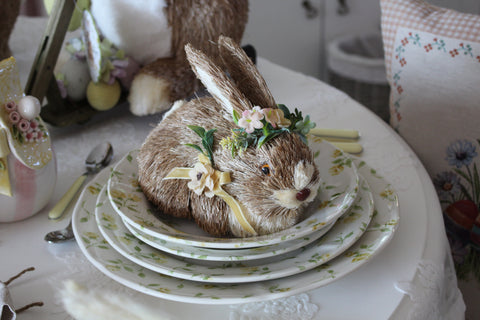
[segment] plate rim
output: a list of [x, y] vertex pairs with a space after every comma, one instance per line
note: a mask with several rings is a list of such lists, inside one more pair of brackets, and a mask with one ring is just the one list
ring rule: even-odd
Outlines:
[[[195, 259], [205, 261], [218, 261], [216, 262], [225, 261], [223, 262], [232, 261], [247, 261], [266, 258], [279, 254], [275, 246], [286, 244], [291, 241], [303, 240], [306, 237], [285, 241], [261, 247], [230, 249], [218, 249], [214, 248], [190, 246], [194, 249], [202, 250], [221, 251], [219, 250], [232, 251], [232, 254], [224, 257], [216, 256], [206, 254], [207, 258], [202, 258], [203, 254], [197, 254], [185, 251], [179, 252], [176, 250], [162, 246], [147, 238], [150, 235], [143, 234], [141, 230], [136, 229], [136, 227], [131, 225], [123, 219], [122, 220], [127, 229], [139, 239], [151, 246], [159, 250], [164, 251], [170, 254], [191, 259]], [[315, 233], [312, 233], [314, 236], [293, 247], [294, 248], [289, 247], [284, 250], [280, 254], [288, 253], [311, 243], [317, 240], [321, 237], [333, 227], [334, 223], [331, 223]], [[262, 248], [261, 252], [254, 254], [247, 254], [239, 255], [240, 252], [254, 250], [257, 248]], [[185, 247], [189, 246], [185, 244], [171, 243], [173, 245], [180, 245]], [[273, 246], [273, 248], [263, 249], [264, 248]], [[167, 239], [162, 241], [169, 242]], [[236, 250], [236, 254], [233, 254]]]
[[[220, 262], [227, 266], [231, 263], [248, 264], [243, 266], [234, 266], [223, 269], [219, 267], [210, 267], [189, 259], [185, 262], [182, 257], [177, 257], [161, 252], [169, 262], [169, 265], [153, 262], [142, 255], [137, 255], [141, 247], [136, 245], [134, 248], [119, 241], [115, 231], [105, 228], [100, 220], [100, 214], [104, 212], [104, 202], [107, 206], [105, 210], [114, 210], [109, 202], [101, 199], [105, 190], [104, 185], [96, 199], [95, 214], [98, 229], [106, 240], [116, 251], [129, 260], [153, 271], [178, 278], [195, 281], [202, 281], [212, 283], [240, 283], [270, 280], [289, 276], [312, 269], [333, 259], [349, 248], [365, 231], [372, 218], [374, 210], [372, 202], [373, 197], [365, 180], [361, 177], [362, 182], [365, 182], [365, 189], [361, 190], [363, 197], [354, 203], [361, 206], [366, 201], [367, 209], [362, 210], [361, 219], [355, 219], [354, 224], [346, 227], [351, 229], [355, 233], [344, 234], [345, 230], [332, 234], [332, 230], [342, 229], [342, 225], [335, 224], [330, 231], [322, 238], [315, 241], [308, 245], [289, 253], [281, 254], [275, 257], [260, 259], [256, 265], [256, 260], [250, 261], [234, 261]], [[145, 244], [146, 250], [159, 250]], [[329, 248], [327, 241], [332, 244], [339, 243], [333, 248]], [[341, 241], [337, 241], [339, 234], [346, 237]], [[273, 266], [277, 266], [284, 265], [276, 270], [270, 270]], [[342, 216], [338, 221], [342, 222], [349, 217]], [[115, 216], [114, 219], [121, 221], [120, 216]], [[299, 260], [300, 255], [304, 260]], [[346, 215], [352, 211], [346, 211]], [[120, 226], [127, 230], [126, 226]], [[179, 266], [174, 266], [177, 262]], [[361, 224], [365, 221], [365, 225]]]

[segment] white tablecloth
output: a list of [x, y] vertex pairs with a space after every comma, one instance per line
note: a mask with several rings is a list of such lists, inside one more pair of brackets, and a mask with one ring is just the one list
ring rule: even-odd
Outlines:
[[[10, 285], [10, 292], [16, 308], [41, 299], [46, 305], [23, 312], [19, 319], [69, 319], [60, 302], [59, 291], [65, 279], [75, 279], [90, 288], [99, 288], [117, 293], [156, 307], [178, 319], [271, 319], [294, 318], [283, 309], [293, 300], [295, 305], [301, 302], [305, 306], [294, 313], [300, 319], [463, 319], [464, 304], [457, 287], [443, 224], [440, 206], [430, 179], [418, 159], [400, 137], [387, 125], [367, 109], [335, 89], [317, 80], [284, 68], [260, 58], [258, 64], [277, 101], [292, 108], [297, 107], [314, 120], [318, 127], [355, 129], [361, 132], [360, 142], [364, 148], [362, 158], [390, 182], [398, 194], [400, 206], [400, 223], [392, 241], [379, 255], [352, 273], [324, 287], [282, 301], [243, 305], [203, 305], [182, 303], [153, 298], [121, 286], [100, 273], [85, 259], [75, 242], [52, 245], [43, 241], [44, 234], [67, 224], [66, 218], [59, 222], [48, 220], [47, 213], [79, 174], [83, 173], [84, 161], [88, 152], [97, 141], [108, 140], [113, 144], [115, 151], [114, 161], [119, 159], [128, 151], [139, 146], [153, 126], [160, 120], [160, 115], [139, 118], [131, 115], [126, 106], [118, 106], [111, 112], [100, 114], [87, 124], [63, 128], [50, 128], [58, 165], [58, 179], [54, 195], [47, 207], [36, 215], [24, 221], [0, 225], [0, 280], [5, 280], [27, 267], [34, 266], [36, 270], [25, 275]], [[22, 18], [22, 27], [16, 27], [11, 44], [25, 81], [36, 46], [26, 42], [42, 32], [28, 28], [31, 32], [25, 37], [26, 25], [43, 23]]]

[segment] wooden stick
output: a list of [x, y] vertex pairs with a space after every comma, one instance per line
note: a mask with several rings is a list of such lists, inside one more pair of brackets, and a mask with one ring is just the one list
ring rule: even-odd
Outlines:
[[44, 35], [39, 47], [24, 91], [28, 95], [32, 95], [36, 97], [42, 102], [46, 94], [50, 82], [55, 80], [53, 75], [53, 71], [65, 37], [75, 5], [75, 0], [65, 0], [61, 1], [56, 1], [50, 15]]
[[35, 303], [31, 303], [21, 308], [15, 310], [15, 311], [17, 314], [22, 312], [30, 308], [35, 306], [39, 306], [40, 307], [44, 305], [44, 303], [42, 302], [33, 302]]
[[12, 277], [4, 283], [7, 286], [14, 280], [18, 278], [25, 273], [31, 271], [35, 270], [35, 268], [33, 267], [29, 267], [31, 268], [28, 268], [22, 271], [18, 274], [17, 275]]

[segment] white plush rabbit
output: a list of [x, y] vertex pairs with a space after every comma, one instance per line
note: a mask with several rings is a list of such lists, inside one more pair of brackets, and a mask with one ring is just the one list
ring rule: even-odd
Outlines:
[[184, 0], [180, 1], [166, 0], [91, 0], [91, 12], [102, 35], [108, 39], [143, 66], [134, 79], [129, 94], [130, 109], [134, 115], [145, 115], [163, 111], [171, 107], [174, 101], [191, 96], [198, 87], [196, 79], [185, 57], [184, 44], [190, 43], [206, 52], [212, 57], [218, 55], [217, 47], [210, 42], [215, 40], [221, 35], [229, 36], [237, 42], [241, 40], [248, 16], [248, 0]]

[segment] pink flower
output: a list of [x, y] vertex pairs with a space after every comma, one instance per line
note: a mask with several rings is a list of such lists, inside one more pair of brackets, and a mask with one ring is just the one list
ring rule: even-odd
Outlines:
[[256, 129], [262, 129], [264, 125], [261, 121], [264, 117], [264, 115], [262, 112], [260, 107], [256, 106], [251, 110], [245, 110], [242, 114], [242, 118], [238, 121], [238, 125], [242, 128], [244, 128], [247, 133], [251, 133]]
[[25, 119], [21, 119], [18, 123], [17, 125], [20, 131], [22, 132], [26, 132], [28, 131], [30, 127], [30, 123], [29, 121]]
[[43, 133], [44, 132], [40, 131], [35, 132], [37, 133], [37, 137], [35, 137], [39, 140], [43, 138]]
[[286, 119], [282, 110], [280, 109], [264, 108], [266, 109], [262, 109], [262, 111], [265, 116], [266, 121], [270, 123], [273, 127], [273, 128], [277, 128], [277, 126], [284, 127], [288, 127], [290, 124], [290, 120]]
[[12, 124], [17, 124], [20, 120], [21, 118], [18, 112], [16, 111], [11, 111], [11, 113], [9, 115], [9, 119]]
[[15, 102], [13, 101], [11, 101], [6, 104], [5, 103], [5, 107], [6, 111], [10, 113], [11, 112], [16, 110], [17, 108], [17, 106]]
[[60, 96], [64, 99], [67, 98], [68, 92], [67, 94], [67, 89], [64, 81], [62, 80], [58, 80], [57, 78], [57, 85], [60, 92]]
[[37, 137], [37, 136], [36, 132], [27, 132], [25, 133], [24, 134], [25, 139], [27, 142], [31, 142], [34, 141]]
[[38, 127], [38, 122], [36, 120], [32, 120], [31, 122], [30, 120], [30, 127], [32, 130], [36, 130]]
[[127, 59], [119, 60], [114, 60], [112, 63], [115, 68], [111, 74], [112, 76], [119, 79], [124, 88], [129, 89], [133, 80], [134, 76], [139, 72], [140, 66], [137, 62], [130, 57], [125, 58]]

